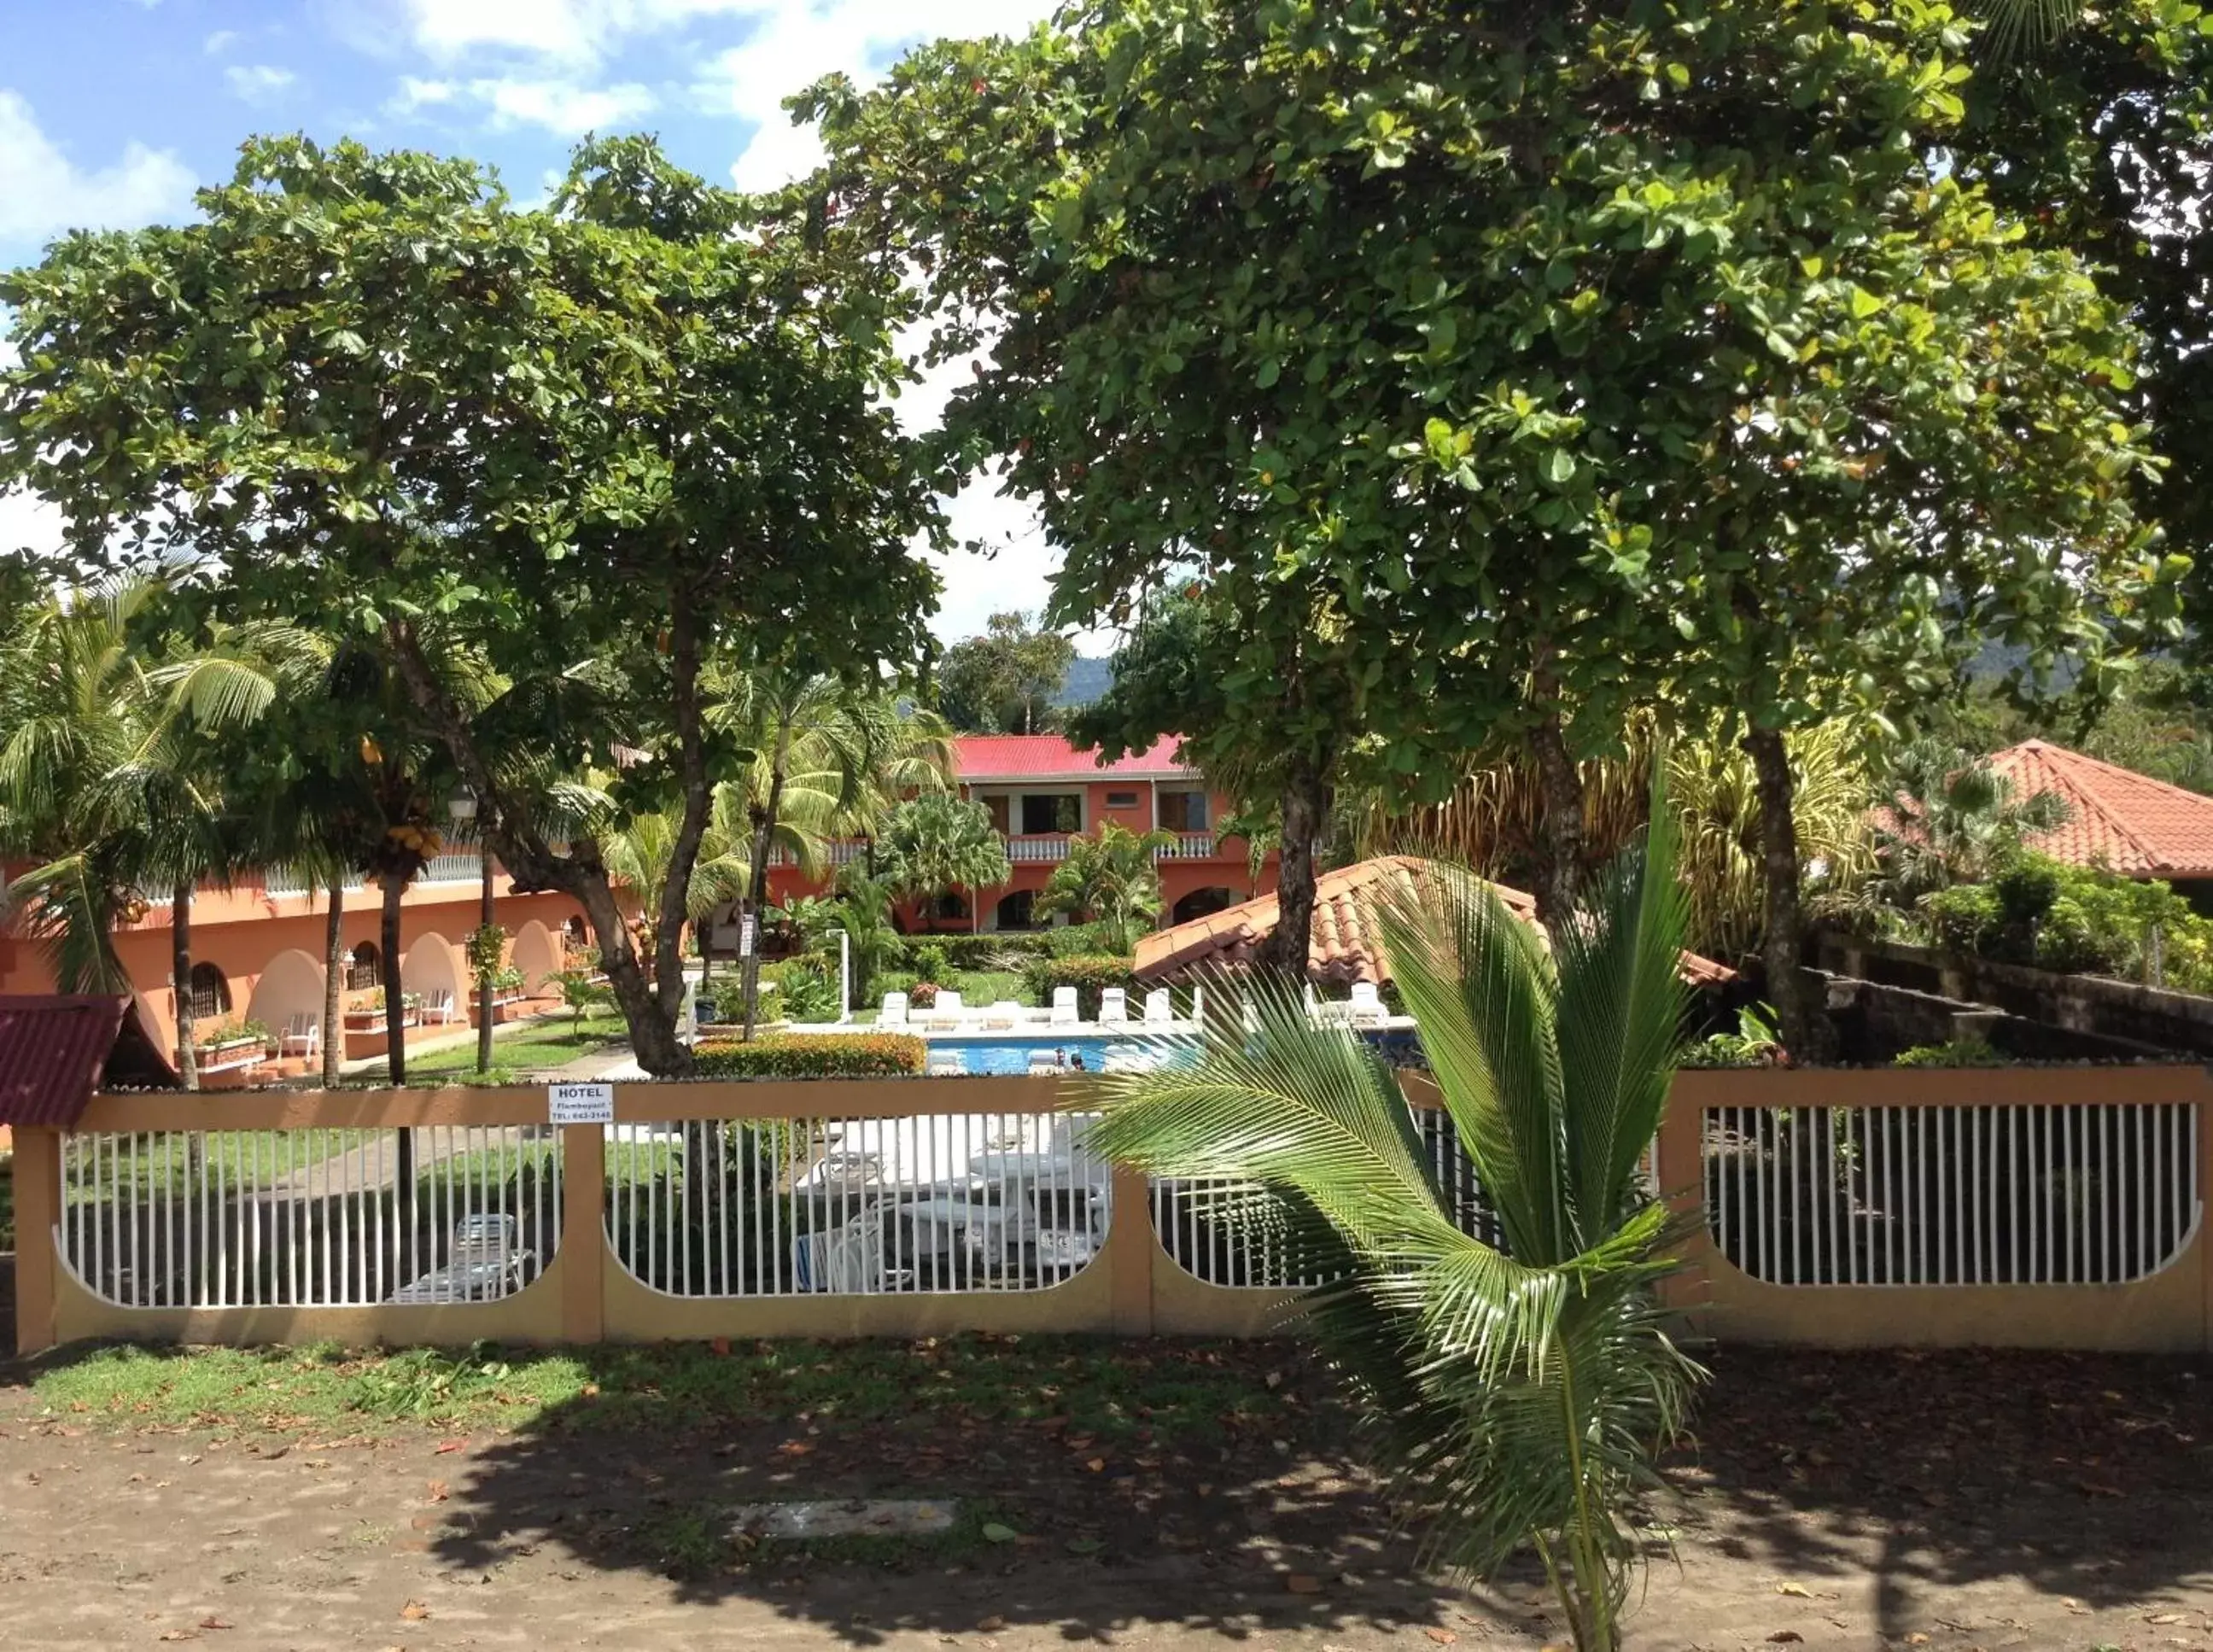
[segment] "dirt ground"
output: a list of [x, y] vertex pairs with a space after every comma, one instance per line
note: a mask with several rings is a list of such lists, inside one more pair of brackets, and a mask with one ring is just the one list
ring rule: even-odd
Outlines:
[[[461, 1438], [410, 1427], [375, 1440], [131, 1430], [46, 1410], [19, 1369], [0, 1368], [0, 1637], [7, 1647], [123, 1646], [197, 1640], [217, 1648], [1039, 1648], [1076, 1643], [1137, 1648], [1365, 1652], [1381, 1648], [1538, 1649], [1560, 1638], [1528, 1579], [1472, 1593], [1412, 1576], [1358, 1470], [1339, 1451], [1343, 1420], [1288, 1350], [1286, 1381], [1316, 1396], [1286, 1420], [1161, 1452], [1073, 1436], [1055, 1419], [961, 1435], [775, 1417], [743, 1428], [637, 1433], [540, 1421], [527, 1430]], [[2213, 1371], [2170, 1362], [1987, 1354], [1848, 1356], [1738, 1350], [1718, 1355], [1695, 1447], [1676, 1458], [1649, 1518], [1663, 1542], [1630, 1637], [1636, 1648], [2213, 1649]], [[747, 1499], [862, 1493], [964, 1497], [998, 1539], [873, 1555], [800, 1557], [733, 1542], [721, 1510]]]

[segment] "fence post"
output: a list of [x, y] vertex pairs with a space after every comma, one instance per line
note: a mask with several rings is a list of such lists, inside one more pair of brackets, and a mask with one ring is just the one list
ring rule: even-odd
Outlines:
[[563, 1206], [559, 1254], [564, 1259], [561, 1314], [564, 1342], [572, 1344], [596, 1344], [603, 1338], [607, 1247], [603, 1236], [606, 1157], [603, 1125], [588, 1124], [562, 1125]]
[[1110, 1228], [1104, 1249], [1110, 1277], [1113, 1331], [1119, 1336], [1151, 1336], [1154, 1328], [1153, 1277], [1154, 1235], [1152, 1232], [1149, 1178], [1142, 1172], [1118, 1164], [1112, 1170]]
[[1704, 1265], [1711, 1246], [1704, 1213], [1704, 1113], [1693, 1087], [1689, 1094], [1680, 1073], [1673, 1080], [1653, 1153], [1655, 1192], [1677, 1220], [1695, 1220], [1697, 1228], [1681, 1245], [1681, 1266], [1659, 1281], [1658, 1294], [1664, 1307], [1687, 1316], [1698, 1308], [1710, 1306], [1711, 1275]]
[[59, 1218], [61, 1134], [50, 1127], [21, 1126], [15, 1128], [13, 1170], [15, 1229], [16, 1349], [19, 1355], [30, 1355], [53, 1346], [56, 1339], [55, 1317], [58, 1268], [57, 1232]]
[[2194, 1125], [2198, 1156], [2197, 1168], [2198, 1210], [2198, 1234], [2195, 1247], [2200, 1267], [2202, 1305], [2201, 1350], [2213, 1352], [2213, 1227], [2208, 1227], [2209, 1201], [2213, 1201], [2213, 1104], [2207, 1099], [2213, 1094], [2213, 1066], [2204, 1070], [2207, 1083], [2201, 1084]]

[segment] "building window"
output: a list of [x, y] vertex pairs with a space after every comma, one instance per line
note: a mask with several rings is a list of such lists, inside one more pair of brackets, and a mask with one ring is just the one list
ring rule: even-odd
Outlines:
[[1010, 800], [1006, 795], [994, 795], [983, 799], [993, 829], [1003, 836], [1011, 835], [1010, 814]]
[[1106, 807], [1114, 809], [1131, 809], [1137, 807], [1138, 796], [1135, 791], [1110, 791], [1106, 796]]
[[1034, 892], [1028, 890], [1018, 890], [1009, 894], [998, 903], [996, 915], [997, 927], [1003, 930], [1026, 930], [1035, 927], [1033, 909]]
[[191, 1014], [195, 1020], [209, 1019], [228, 1015], [233, 1006], [227, 978], [223, 971], [213, 964], [203, 962], [192, 966], [188, 978]]
[[1026, 835], [1073, 833], [1082, 831], [1081, 794], [1026, 794], [1021, 800], [1021, 834]]
[[968, 904], [965, 898], [957, 893], [948, 892], [937, 895], [929, 906], [930, 916], [935, 921], [955, 921], [966, 919], [970, 914]]
[[1174, 904], [1170, 915], [1172, 923], [1180, 924], [1222, 911], [1235, 902], [1236, 896], [1227, 887], [1212, 887], [1196, 889], [1187, 893]]
[[1159, 796], [1159, 826], [1168, 831], [1198, 832], [1208, 830], [1210, 821], [1209, 802], [1206, 793], [1200, 790], [1162, 791]]
[[348, 956], [344, 972], [344, 985], [346, 991], [363, 991], [374, 989], [380, 984], [378, 950], [375, 943], [364, 941], [355, 947]]

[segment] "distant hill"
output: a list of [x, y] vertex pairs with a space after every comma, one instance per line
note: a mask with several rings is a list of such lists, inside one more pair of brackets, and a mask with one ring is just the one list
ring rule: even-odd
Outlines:
[[1065, 709], [1087, 705], [1100, 698], [1112, 684], [1113, 674], [1113, 656], [1090, 657], [1078, 655], [1072, 661], [1058, 693], [1054, 698], [1053, 704]]

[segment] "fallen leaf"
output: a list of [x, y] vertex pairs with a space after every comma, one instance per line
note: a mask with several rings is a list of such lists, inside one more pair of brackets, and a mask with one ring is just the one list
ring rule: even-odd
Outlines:
[[579, 1389], [580, 1397], [586, 1399], [594, 1399], [599, 1397], [600, 1391], [600, 1385], [595, 1382], [587, 1382]]
[[991, 1522], [981, 1526], [979, 1534], [988, 1542], [995, 1544], [1004, 1544], [1015, 1541], [1019, 1535], [1015, 1529], [1002, 1523]]
[[1905, 1636], [1905, 1644], [1911, 1646], [1927, 1645], [1930, 1641], [1930, 1637], [1927, 1633], [1916, 1631]]
[[435, 1447], [434, 1454], [448, 1454], [466, 1449], [468, 1442], [465, 1438], [454, 1438], [442, 1441]]
[[180, 1642], [199, 1638], [198, 1631], [192, 1630], [173, 1630], [162, 1631], [156, 1639], [162, 1642]]
[[1068, 1551], [1077, 1556], [1089, 1556], [1100, 1552], [1105, 1545], [1099, 1539], [1086, 1537], [1078, 1537], [1068, 1540], [1065, 1546]]
[[1810, 1592], [1801, 1585], [1789, 1581], [1777, 1584], [1776, 1591], [1778, 1594], [1801, 1598], [1810, 1598]]
[[200, 1620], [198, 1627], [203, 1630], [216, 1631], [228, 1630], [235, 1626], [232, 1624], [217, 1617], [211, 1615]]
[[448, 1483], [441, 1479], [432, 1479], [427, 1484], [427, 1500], [434, 1503], [447, 1501], [449, 1494]]
[[1320, 1593], [1323, 1588], [1320, 1579], [1311, 1575], [1301, 1574], [1289, 1574], [1284, 1580], [1288, 1592], [1302, 1594], [1313, 1594]]
[[1003, 1630], [1006, 1626], [1006, 1621], [1003, 1615], [993, 1614], [980, 1620], [976, 1626], [978, 1632], [990, 1633]]
[[2176, 1612], [2158, 1612], [2146, 1615], [2145, 1622], [2154, 1625], [2168, 1625], [2182, 1621], [2182, 1614]]
[[1102, 1472], [1106, 1465], [1104, 1458], [1094, 1457], [1088, 1460], [1086, 1466], [1091, 1472], [1095, 1473]]
[[1801, 1643], [1804, 1637], [1797, 1631], [1787, 1629], [1772, 1632], [1765, 1638], [1771, 1643]]
[[731, 1350], [730, 1340], [726, 1337], [717, 1337], [711, 1339], [710, 1344], [711, 1352], [717, 1356], [728, 1356]]
[[1448, 1629], [1435, 1627], [1430, 1627], [1425, 1631], [1427, 1637], [1439, 1645], [1451, 1645], [1457, 1642], [1458, 1637], [1455, 1632]]
[[410, 1600], [403, 1607], [399, 1614], [401, 1619], [407, 1621], [420, 1621], [429, 1618], [431, 1614], [430, 1609], [419, 1601]]

